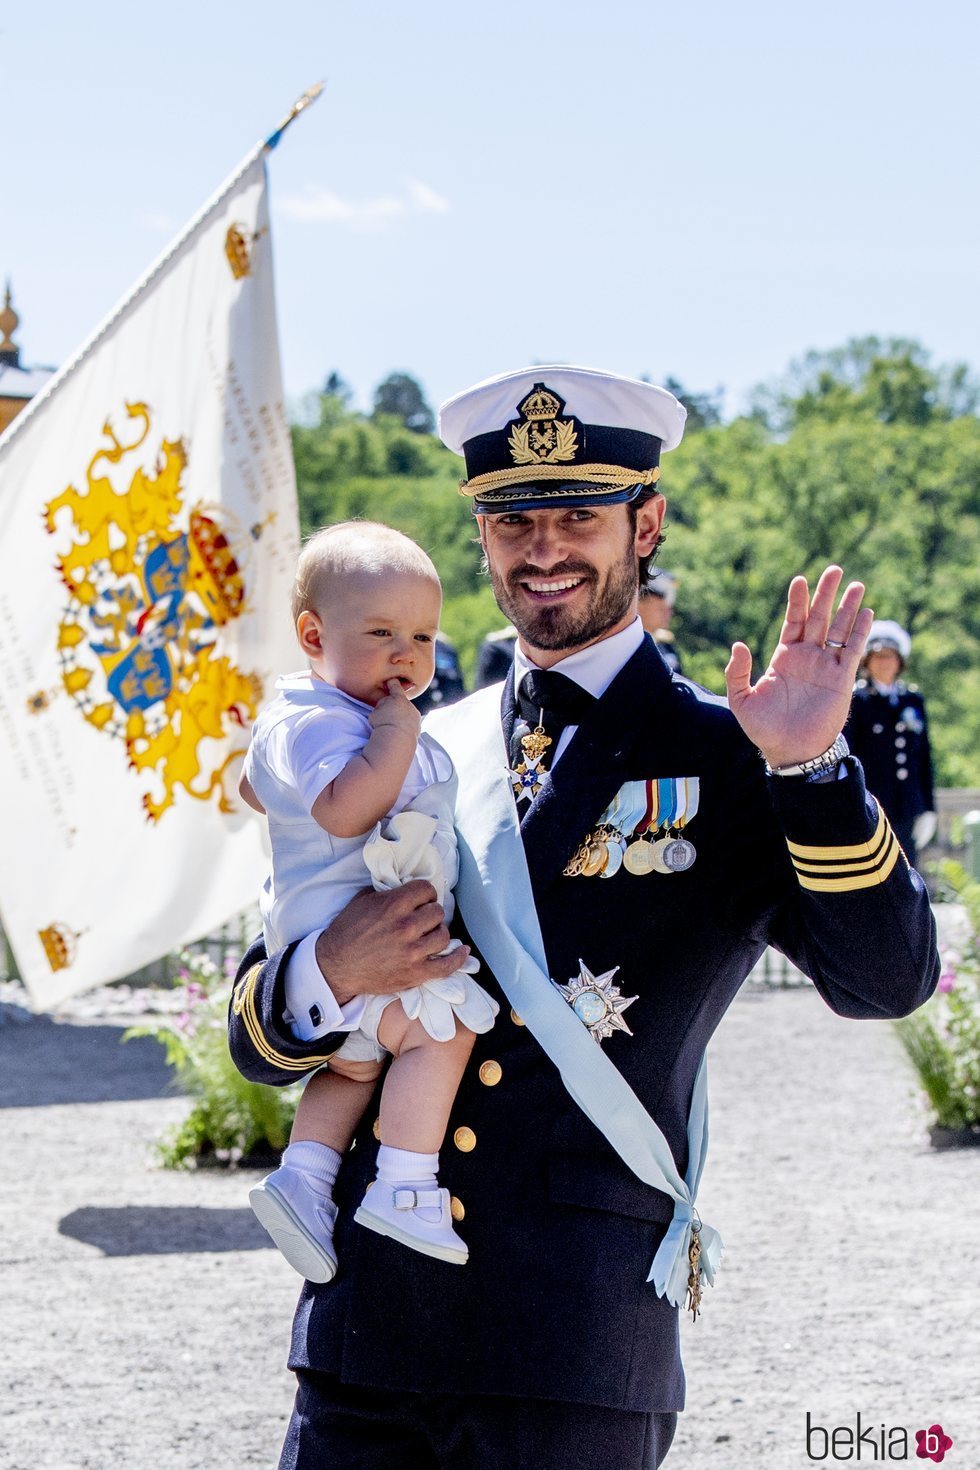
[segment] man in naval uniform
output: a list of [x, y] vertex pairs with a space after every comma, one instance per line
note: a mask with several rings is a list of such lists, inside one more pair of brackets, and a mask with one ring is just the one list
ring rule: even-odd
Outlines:
[[[832, 1010], [845, 1017], [900, 1017], [927, 999], [940, 973], [927, 894], [839, 736], [871, 618], [854, 583], [837, 599], [841, 569], [827, 568], [812, 594], [801, 576], [791, 582], [778, 649], [754, 687], [749, 648], [736, 642], [727, 671], [730, 706], [669, 671], [637, 617], [637, 589], [662, 530], [659, 455], [679, 443], [686, 412], [671, 394], [648, 384], [568, 367], [535, 367], [477, 385], [442, 406], [443, 441], [461, 453], [495, 595], [520, 635], [509, 677], [426, 721], [458, 768], [459, 912], [502, 1007], [495, 1029], [479, 1038], [458, 1094], [439, 1165], [470, 1260], [458, 1270], [358, 1227], [351, 1217], [374, 1167], [373, 1117], [367, 1117], [337, 1182], [339, 1272], [331, 1284], [303, 1286], [289, 1360], [299, 1382], [282, 1467], [521, 1467], [525, 1470], [652, 1470], [666, 1456], [684, 1398], [677, 1311], [714, 1272], [720, 1241], [694, 1205], [705, 1142], [704, 1048], [746, 975], [771, 941], [803, 969]], [[325, 932], [268, 958], [257, 943], [243, 961], [230, 1006], [230, 1047], [242, 1072], [281, 1085], [324, 1063], [356, 1020], [363, 993], [390, 992], [444, 977], [460, 958], [439, 956], [449, 937], [428, 884], [414, 883], [392, 893], [362, 892]]]
[[506, 678], [512, 665], [517, 637], [517, 629], [509, 624], [503, 628], [491, 631], [482, 642], [477, 654], [474, 678], [474, 690], [478, 690], [493, 684], [499, 683]]
[[651, 564], [648, 568], [645, 576], [640, 578], [638, 611], [644, 630], [651, 635], [663, 659], [672, 673], [683, 673], [681, 661], [676, 645], [675, 636], [671, 628], [677, 592], [677, 577], [670, 572]]
[[856, 683], [845, 735], [853, 752], [862, 761], [867, 785], [887, 815], [910, 862], [915, 863], [918, 849], [929, 845], [937, 826], [931, 752], [924, 700], [916, 686], [905, 683], [901, 678], [911, 652], [911, 639], [906, 630], [893, 620], [875, 620], [870, 631], [863, 664], [863, 676]]

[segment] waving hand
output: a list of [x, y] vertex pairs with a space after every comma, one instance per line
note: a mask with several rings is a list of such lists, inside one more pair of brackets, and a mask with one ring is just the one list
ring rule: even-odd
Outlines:
[[822, 754], [833, 744], [847, 717], [855, 677], [874, 616], [870, 609], [860, 609], [865, 587], [854, 581], [847, 586], [834, 613], [834, 603], [842, 577], [841, 567], [829, 566], [822, 573], [811, 600], [807, 578], [797, 575], [789, 585], [785, 617], [777, 646], [767, 669], [753, 686], [751, 682], [752, 655], [745, 643], [735, 642], [726, 670], [729, 704], [744, 731], [773, 767], [796, 764]]

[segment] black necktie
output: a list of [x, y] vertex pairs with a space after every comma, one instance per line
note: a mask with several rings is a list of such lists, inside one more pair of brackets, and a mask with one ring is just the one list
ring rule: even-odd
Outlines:
[[557, 671], [530, 670], [522, 679], [517, 696], [517, 709], [522, 723], [515, 727], [515, 747], [520, 751], [520, 736], [528, 732], [521, 727], [524, 723], [532, 730], [541, 724], [553, 743], [544, 760], [545, 769], [551, 769], [560, 735], [568, 725], [579, 725], [596, 703], [595, 697], [576, 682]]

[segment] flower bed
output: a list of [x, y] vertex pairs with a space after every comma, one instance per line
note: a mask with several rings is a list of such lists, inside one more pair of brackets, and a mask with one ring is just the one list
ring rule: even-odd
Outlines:
[[228, 1167], [246, 1165], [267, 1166], [285, 1148], [299, 1091], [298, 1086], [280, 1089], [249, 1082], [238, 1072], [229, 1055], [226, 1036], [226, 1016], [236, 961], [230, 958], [223, 973], [206, 953], [182, 952], [180, 977], [183, 1005], [178, 1012], [147, 1025], [130, 1028], [123, 1037], [151, 1036], [163, 1045], [177, 1085], [194, 1100], [189, 1116], [157, 1142], [160, 1161], [168, 1168], [192, 1168], [213, 1165]]
[[941, 946], [943, 968], [935, 995], [920, 1010], [896, 1023], [896, 1029], [933, 1112], [931, 1136], [935, 1148], [980, 1143], [980, 884], [969, 877], [961, 865], [947, 861], [938, 868], [945, 885], [966, 911], [966, 926], [958, 944]]

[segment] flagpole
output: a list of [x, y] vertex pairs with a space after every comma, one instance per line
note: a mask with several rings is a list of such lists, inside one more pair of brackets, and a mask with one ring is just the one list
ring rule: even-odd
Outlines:
[[245, 174], [262, 155], [276, 147], [285, 131], [297, 117], [322, 94], [324, 83], [318, 82], [304, 92], [270, 135], [254, 147], [208, 201], [203, 205], [139, 280], [80, 347], [35, 396], [0, 436], [0, 459], [18, 434], [67, 379], [87, 358], [95, 347], [118, 322], [176, 256], [213, 212], [217, 210]]

